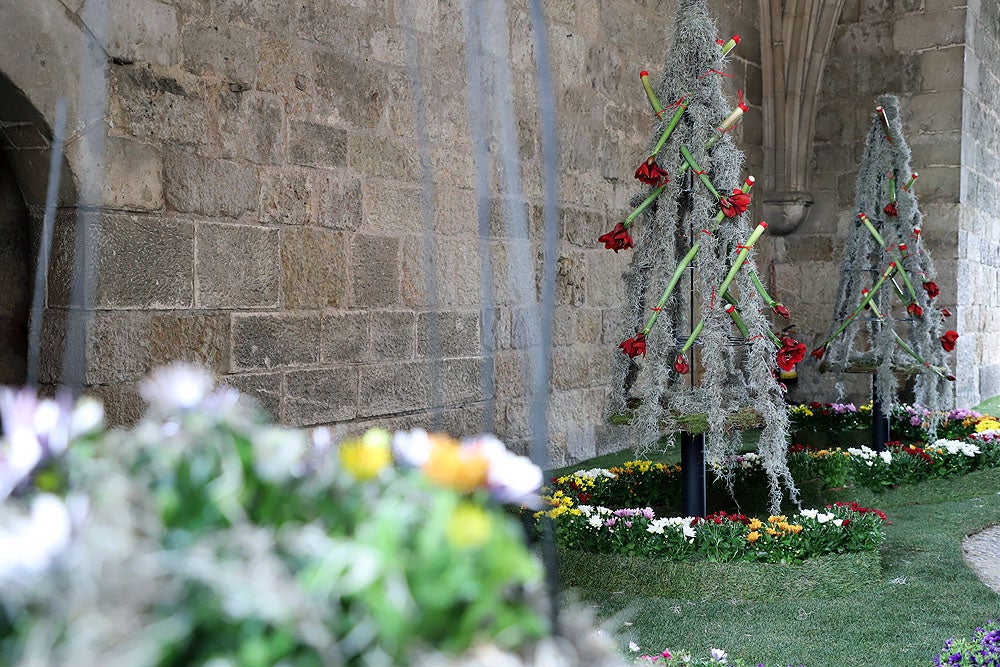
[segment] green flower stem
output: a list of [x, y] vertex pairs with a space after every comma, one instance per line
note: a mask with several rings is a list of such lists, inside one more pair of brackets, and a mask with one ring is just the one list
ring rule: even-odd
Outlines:
[[[897, 343], [903, 351], [920, 364], [931, 370], [942, 378], [947, 379], [947, 376], [943, 368], [931, 364], [914, 351], [894, 330], [893, 335]], [[879, 320], [883, 320], [883, 315], [873, 301], [870, 306], [873, 313]]]
[[908, 301], [907, 300], [902, 290], [896, 282], [894, 277], [890, 282], [894, 290], [899, 298], [904, 302]]
[[649, 81], [648, 72], [644, 70], [640, 73], [640, 78], [648, 99], [652, 107], [657, 118], [662, 114], [663, 108], [658, 99]]
[[865, 307], [870, 305], [875, 295], [882, 286], [886, 280], [890, 278], [892, 274], [897, 268], [895, 262], [891, 262], [887, 268], [881, 275], [879, 279], [868, 293], [861, 301], [852, 314], [845, 319], [834, 333], [829, 336], [820, 347], [826, 348], [832, 340], [841, 334], [854, 319]]
[[681, 350], [681, 354], [687, 353], [698, 337], [703, 329], [705, 324], [704, 319], [701, 319], [691, 333]]
[[741, 248], [733, 265], [718, 290], [719, 294], [725, 294], [747, 257], [754, 245], [767, 228], [767, 223], [762, 221], [757, 226], [750, 236], [745, 245]]
[[661, 135], [659, 140], [651, 154], [653, 156], [657, 155], [664, 145], [680, 120], [687, 108], [687, 104], [682, 101], [678, 104], [678, 107], [664, 131]]
[[678, 265], [675, 270], [668, 285], [642, 331], [643, 336], [647, 335], [654, 325], [658, 317], [661, 310], [665, 305], [682, 276], [684, 272], [696, 256], [700, 248], [700, 244], [697, 241]]
[[912, 284], [903, 266], [903, 261], [905, 258], [902, 248], [899, 252], [900, 258], [898, 265], [898, 268], [910, 297], [909, 303], [916, 303], [917, 297]]
[[731, 304], [731, 307], [727, 308], [727, 313], [729, 314], [735, 325], [745, 339], [749, 338], [750, 334], [735, 304]]
[[727, 41], [722, 47], [722, 55], [727, 56], [736, 46], [739, 42], [738, 36], [734, 36], [734, 37]]
[[777, 305], [777, 301], [768, 294], [759, 277], [755, 271], [750, 271], [750, 276], [758, 293], [768, 306], [772, 308]]
[[690, 168], [694, 170], [699, 176], [702, 182], [717, 200], [721, 198], [718, 192], [706, 174], [705, 174], [686, 147], [679, 148], [682, 155]]
[[915, 181], [919, 175], [917, 172], [913, 172], [911, 177], [908, 181], [903, 187], [904, 190], [909, 191]]
[[654, 189], [640, 205], [626, 217], [622, 224], [627, 229], [633, 221], [661, 194], [665, 188], [665, 185], [661, 185]]
[[859, 220], [862, 222], [879, 245], [884, 249], [886, 248], [886, 243], [883, 238], [873, 225], [869, 217], [863, 213], [859, 213]]
[[895, 176], [893, 171], [888, 172], [890, 187], [890, 202], [895, 204], [896, 200], [896, 191]]

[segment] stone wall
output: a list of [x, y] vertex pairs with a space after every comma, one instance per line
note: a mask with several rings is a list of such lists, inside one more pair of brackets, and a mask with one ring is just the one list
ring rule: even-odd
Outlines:
[[[959, 262], [960, 177], [963, 145], [963, 110], [962, 97], [966, 10], [962, 2], [947, 0], [846, 0], [823, 78], [821, 101], [816, 123], [811, 191], [816, 199], [808, 218], [798, 231], [775, 242], [776, 284], [797, 325], [801, 340], [817, 345], [829, 332], [840, 264], [848, 229], [855, 224], [857, 211], [853, 209], [855, 181], [877, 94], [892, 93], [899, 95], [903, 129], [913, 154], [912, 167], [921, 174], [914, 188], [924, 217], [923, 238], [936, 264], [941, 295], [938, 304], [954, 311], [961, 292], [956, 278]], [[799, 382], [790, 397], [799, 400], [836, 400], [842, 388], [847, 399], [864, 402], [871, 396], [869, 376], [821, 375], [811, 360], [798, 366]], [[967, 376], [976, 371], [960, 358], [957, 376]], [[969, 395], [960, 395], [959, 404], [970, 405]]]
[[965, 26], [966, 36], [962, 134], [961, 213], [958, 229], [958, 254], [961, 259], [958, 270], [958, 330], [962, 335], [957, 348], [960, 363], [959, 394], [969, 404], [1000, 394], [1000, 251], [1000, 181], [996, 172], [1000, 151], [1000, 119], [997, 102], [1000, 91], [1000, 4], [995, 0], [968, 2]]

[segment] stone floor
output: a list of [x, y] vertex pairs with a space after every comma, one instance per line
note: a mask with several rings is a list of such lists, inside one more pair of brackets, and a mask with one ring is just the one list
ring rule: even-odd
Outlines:
[[998, 593], [1000, 593], [1000, 526], [995, 526], [966, 537], [963, 541], [963, 551], [965, 559], [984, 583]]

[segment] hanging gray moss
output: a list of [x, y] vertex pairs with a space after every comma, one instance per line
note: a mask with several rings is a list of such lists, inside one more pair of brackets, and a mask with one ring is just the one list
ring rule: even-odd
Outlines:
[[[705, 145], [735, 105], [723, 96], [720, 75], [727, 65], [716, 40], [717, 29], [707, 10], [706, 0], [680, 0], [662, 78], [655, 90], [666, 110], [652, 131], [650, 153], [674, 110], [668, 106], [686, 96], [687, 111], [657, 158], [659, 165], [668, 171], [670, 179], [660, 197], [635, 222], [632, 261], [623, 276], [625, 300], [620, 313], [620, 341], [634, 336], [659, 299], [679, 262], [691, 246], [691, 236], [702, 245], [694, 265], [694, 323], [691, 317], [690, 289], [686, 277], [674, 292], [646, 339], [646, 355], [633, 358], [615, 349], [611, 392], [607, 410], [609, 419], [626, 415], [636, 446], [642, 451], [654, 448], [664, 435], [684, 429], [694, 415], [705, 415], [706, 458], [724, 460], [743, 446], [739, 425], [746, 425], [746, 409], [753, 408], [763, 429], [758, 446], [770, 483], [772, 506], [777, 508], [786, 490], [794, 500], [795, 488], [785, 460], [789, 421], [776, 374], [776, 347], [771, 338], [767, 307], [751, 281], [749, 270], [755, 270], [752, 252], [730, 288], [750, 335], [745, 340], [737, 331], [717, 290], [752, 231], [747, 213], [715, 223], [720, 204], [696, 177], [690, 195], [682, 193], [681, 146], [688, 149], [722, 195], [743, 185], [743, 154], [727, 134], [706, 151]], [[705, 322], [691, 365], [699, 383], [690, 388], [689, 377], [674, 370], [674, 361], [695, 322], [703, 315]], [[682, 219], [681, 199], [690, 196], [690, 212]], [[652, 190], [637, 193], [633, 206], [643, 200]]]
[[[919, 182], [904, 190], [911, 177], [911, 153], [902, 131], [898, 97], [883, 94], [875, 102], [884, 109], [885, 119], [878, 112], [874, 113], [856, 183], [855, 209], [869, 218], [885, 243], [884, 248], [860, 221], [852, 227], [846, 242], [831, 330], [831, 335], [849, 318], [861, 302], [863, 290], [870, 290], [892, 260], [902, 267], [913, 288], [912, 296], [900, 271], [893, 278], [895, 285], [887, 281], [872, 299], [883, 319], [869, 308], [857, 316], [842, 333], [826, 345], [823, 368], [839, 371], [871, 369], [875, 374], [875, 391], [887, 410], [898, 402], [897, 384], [899, 375], [915, 375], [914, 402], [934, 412], [949, 409], [953, 402], [953, 383], [945, 379], [949, 374], [947, 356], [940, 341], [943, 317], [928, 289], [935, 280], [934, 264], [921, 235], [922, 218], [914, 192]], [[896, 216], [886, 212], [893, 186], [889, 174], [895, 175]], [[925, 363], [921, 363], [906, 352], [896, 339], [895, 332]]]

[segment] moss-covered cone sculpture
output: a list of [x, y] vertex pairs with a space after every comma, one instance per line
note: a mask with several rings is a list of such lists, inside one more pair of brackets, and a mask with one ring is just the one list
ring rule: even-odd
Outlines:
[[914, 402], [933, 411], [946, 410], [953, 402], [953, 387], [946, 357], [958, 335], [953, 331], [945, 332], [944, 320], [951, 314], [936, 305], [938, 293], [934, 265], [921, 236], [922, 217], [914, 193], [915, 174], [911, 173], [911, 154], [902, 131], [898, 99], [891, 95], [879, 96], [857, 178], [855, 204], [858, 217], [846, 243], [830, 337], [812, 353], [830, 370], [869, 369], [875, 373], [875, 390], [886, 411], [897, 402], [897, 373], [915, 375]]
[[[743, 155], [726, 131], [747, 108], [741, 98], [736, 109], [723, 95], [721, 81], [727, 54], [738, 42], [738, 36], [723, 44], [703, 0], [680, 0], [661, 82], [655, 88], [643, 77], [654, 113], [654, 130], [647, 159], [641, 161], [635, 177], [651, 187], [634, 198], [632, 213], [599, 240], [608, 248], [619, 252], [634, 247], [630, 265], [623, 275], [625, 300], [621, 313], [621, 349], [616, 350], [608, 416], [628, 414], [637, 447], [650, 449], [664, 433], [679, 430], [686, 415], [707, 414], [706, 457], [720, 460], [742, 446], [741, 433], [731, 426], [749, 406], [757, 412], [764, 428], [758, 444], [770, 481], [772, 504], [776, 508], [786, 490], [794, 495], [794, 486], [785, 462], [788, 421], [776, 372], [779, 364], [788, 369], [804, 356], [805, 348], [790, 338], [773, 335], [767, 315], [773, 311], [787, 316], [787, 311], [767, 295], [754, 270], [752, 246], [767, 225], [762, 223], [751, 228], [746, 211], [753, 178], [742, 178]], [[690, 386], [691, 371], [697, 371], [697, 385]], [[693, 276], [693, 305], [687, 275]]]

